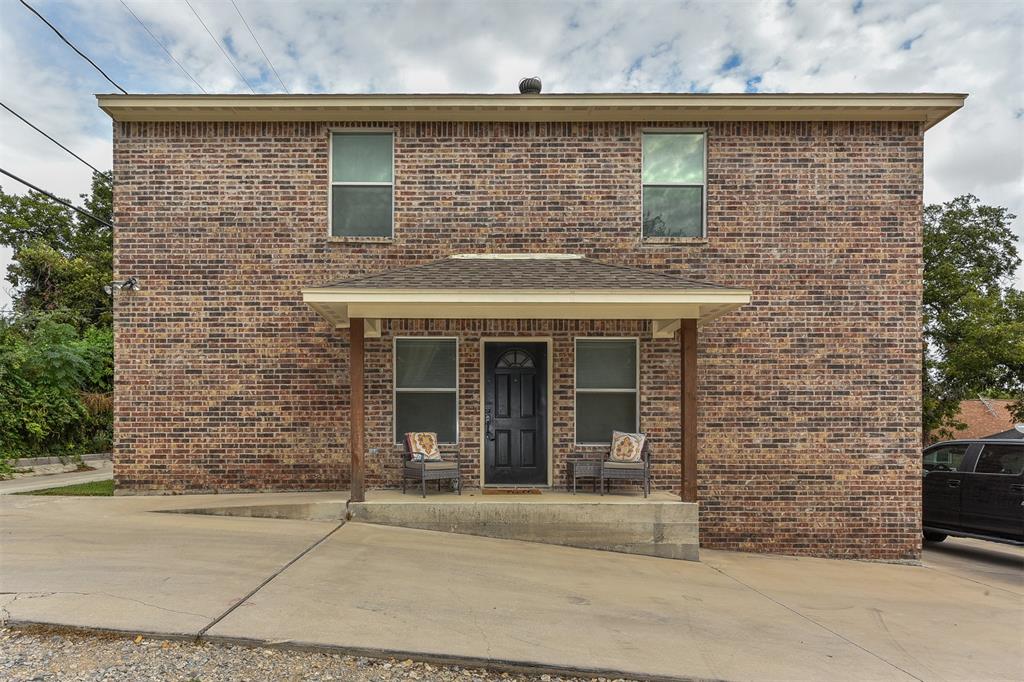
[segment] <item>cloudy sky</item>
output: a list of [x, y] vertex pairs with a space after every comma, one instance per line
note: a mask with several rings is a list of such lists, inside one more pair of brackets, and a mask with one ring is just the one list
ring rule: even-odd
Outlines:
[[[1024, 231], [1024, 3], [1018, 0], [970, 2], [791, 0], [787, 2], [500, 2], [389, 2], [240, 0], [28, 0], [126, 90], [133, 93], [280, 92], [283, 84], [290, 92], [512, 92], [521, 75], [542, 75], [545, 92], [858, 92], [970, 92], [966, 107], [926, 135], [925, 200], [937, 203], [967, 191], [1020, 215], [1014, 229]], [[95, 105], [93, 94], [115, 89], [16, 0], [0, 0], [0, 89], [4, 102], [98, 167], [109, 168], [111, 156], [110, 121]], [[0, 166], [62, 196], [75, 197], [88, 189], [89, 169], [0, 109]], [[15, 182], [1, 178], [5, 191], [24, 191]], [[0, 292], [0, 307], [8, 306], [7, 292]], [[0, 255], [0, 268], [5, 268], [10, 253]]]

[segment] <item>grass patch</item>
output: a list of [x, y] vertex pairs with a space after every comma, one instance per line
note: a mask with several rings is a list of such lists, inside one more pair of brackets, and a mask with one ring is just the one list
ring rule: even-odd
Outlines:
[[112, 496], [114, 491], [114, 480], [103, 480], [101, 481], [90, 482], [26, 492], [14, 493], [20, 495], [45, 495], [68, 496]]

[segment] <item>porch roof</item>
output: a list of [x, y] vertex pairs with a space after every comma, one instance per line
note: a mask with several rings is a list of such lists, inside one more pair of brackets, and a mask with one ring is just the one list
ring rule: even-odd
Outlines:
[[[709, 320], [750, 302], [751, 291], [563, 254], [506, 254], [498, 255], [459, 255], [418, 265], [369, 274], [303, 290], [303, 301], [338, 327], [347, 327], [350, 318], [384, 319], [652, 319], [657, 336], [672, 336], [680, 319]], [[367, 327], [368, 336], [380, 328], [372, 322]]]

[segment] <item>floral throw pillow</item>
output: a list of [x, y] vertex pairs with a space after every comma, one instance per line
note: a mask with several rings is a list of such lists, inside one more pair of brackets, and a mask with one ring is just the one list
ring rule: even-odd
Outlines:
[[428, 432], [411, 432], [406, 434], [407, 447], [412, 461], [440, 461], [442, 458], [438, 446], [437, 437], [436, 433]]
[[612, 442], [610, 454], [610, 460], [614, 462], [627, 462], [631, 463], [640, 461], [645, 440], [645, 435], [641, 433], [629, 433], [613, 431]]

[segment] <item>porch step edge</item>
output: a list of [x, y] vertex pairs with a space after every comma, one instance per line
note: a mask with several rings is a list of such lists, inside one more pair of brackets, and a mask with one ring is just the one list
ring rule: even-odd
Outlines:
[[478, 536], [684, 560], [699, 560], [699, 536], [697, 504], [652, 504], [648, 503], [603, 505], [587, 504], [488, 503], [484, 504], [470, 502], [418, 503], [370, 501], [349, 503], [349, 519], [357, 522]]

